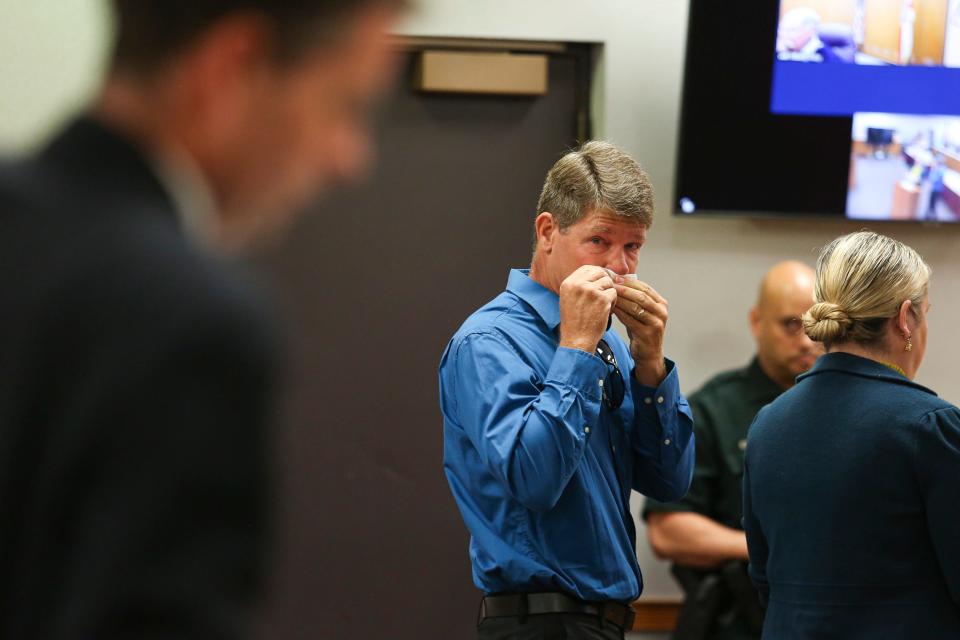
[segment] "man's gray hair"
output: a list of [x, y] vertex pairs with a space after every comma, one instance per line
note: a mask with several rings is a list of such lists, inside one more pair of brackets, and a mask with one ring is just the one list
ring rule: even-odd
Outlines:
[[592, 211], [601, 211], [636, 222], [648, 228], [652, 225], [654, 208], [652, 187], [648, 175], [634, 159], [615, 145], [604, 141], [590, 141], [565, 155], [555, 163], [548, 173], [537, 206], [537, 213], [550, 212], [562, 232]]

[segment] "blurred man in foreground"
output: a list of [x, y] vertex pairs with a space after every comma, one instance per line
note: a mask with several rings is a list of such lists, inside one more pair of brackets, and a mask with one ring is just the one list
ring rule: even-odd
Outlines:
[[395, 0], [113, 0], [118, 32], [106, 80], [90, 112], [72, 123], [37, 155], [0, 169], [0, 286], [4, 308], [0, 337], [0, 638], [232, 638], [245, 635], [248, 615], [261, 598], [270, 525], [267, 515], [269, 436], [277, 356], [271, 322], [254, 292], [217, 255], [280, 227], [324, 185], [359, 173], [367, 156], [366, 112], [389, 77], [392, 57], [385, 33], [398, 13]]

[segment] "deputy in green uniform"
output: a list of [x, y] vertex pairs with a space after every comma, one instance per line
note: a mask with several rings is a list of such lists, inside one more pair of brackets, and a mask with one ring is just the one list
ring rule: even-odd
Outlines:
[[756, 603], [756, 595], [744, 571], [748, 557], [745, 535], [741, 527], [742, 509], [742, 473], [747, 431], [758, 410], [794, 384], [795, 378], [810, 368], [822, 349], [805, 335], [800, 318], [813, 303], [814, 271], [802, 263], [790, 261], [775, 265], [764, 277], [755, 307], [750, 312], [749, 323], [757, 344], [757, 353], [748, 366], [718, 374], [688, 398], [695, 419], [696, 459], [693, 481], [688, 494], [680, 502], [664, 503], [648, 500], [643, 511], [650, 543], [656, 556], [673, 561], [673, 571], [688, 595], [674, 638], [678, 640], [746, 640], [760, 637], [760, 611]]

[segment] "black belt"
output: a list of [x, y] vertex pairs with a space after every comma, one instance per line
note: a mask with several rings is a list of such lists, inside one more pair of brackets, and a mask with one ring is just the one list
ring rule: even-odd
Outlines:
[[484, 597], [481, 605], [479, 621], [482, 622], [485, 618], [508, 617], [524, 617], [528, 615], [534, 615], [558, 613], [569, 613], [590, 615], [609, 621], [618, 626], [624, 631], [630, 631], [633, 625], [634, 613], [632, 607], [616, 602], [589, 602], [577, 599], [559, 592], [495, 595]]

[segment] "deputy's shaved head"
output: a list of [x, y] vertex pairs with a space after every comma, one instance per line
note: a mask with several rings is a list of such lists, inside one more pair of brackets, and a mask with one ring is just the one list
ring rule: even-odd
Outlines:
[[750, 325], [757, 343], [757, 356], [762, 368], [769, 377], [784, 388], [791, 386], [797, 376], [810, 368], [821, 349], [804, 334], [801, 317], [813, 304], [814, 272], [811, 267], [801, 262], [791, 260], [778, 263], [768, 270], [761, 281], [756, 306], [750, 311]]
[[762, 280], [758, 294], [757, 308], [765, 308], [800, 295], [812, 299], [812, 292], [814, 284], [814, 271], [810, 266], [798, 261], [791, 260], [778, 263], [769, 269]]

